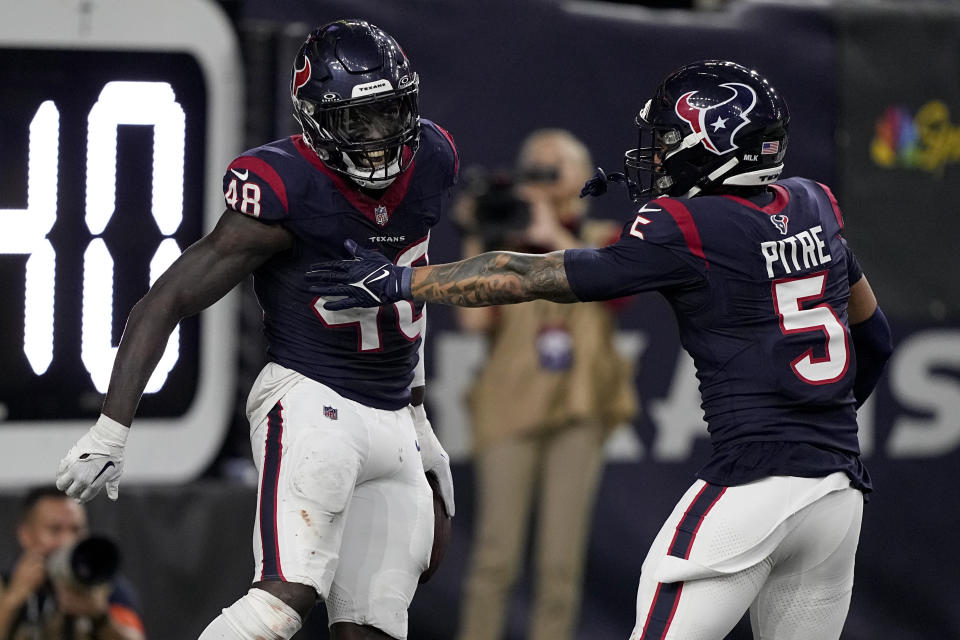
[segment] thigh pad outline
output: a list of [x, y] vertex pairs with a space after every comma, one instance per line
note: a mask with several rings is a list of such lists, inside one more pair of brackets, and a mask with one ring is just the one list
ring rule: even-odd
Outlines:
[[355, 445], [346, 434], [333, 432], [329, 430], [317, 430], [305, 435], [299, 442], [290, 482], [294, 493], [310, 503], [315, 504], [319, 511], [318, 516], [332, 517], [343, 512], [352, 496], [361, 467], [361, 457]]

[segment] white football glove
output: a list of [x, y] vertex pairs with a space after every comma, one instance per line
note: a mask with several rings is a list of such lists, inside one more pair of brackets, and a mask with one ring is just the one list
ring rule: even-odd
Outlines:
[[118, 499], [118, 487], [124, 464], [124, 447], [130, 429], [102, 414], [95, 425], [84, 435], [77, 442], [60, 461], [57, 474], [56, 487], [82, 503], [93, 499], [105, 486], [108, 497], [114, 501]]
[[425, 472], [434, 474], [438, 480], [440, 493], [448, 516], [453, 517], [455, 512], [454, 489], [448, 455], [437, 438], [428, 419], [423, 405], [414, 406], [409, 405], [417, 436], [417, 444], [420, 454], [423, 467]]

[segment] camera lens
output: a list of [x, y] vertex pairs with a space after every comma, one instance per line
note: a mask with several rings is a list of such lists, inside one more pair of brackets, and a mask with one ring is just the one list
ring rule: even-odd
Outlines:
[[70, 555], [70, 568], [73, 579], [78, 583], [84, 585], [89, 585], [109, 582], [116, 574], [120, 565], [120, 552], [116, 544], [107, 538], [96, 536], [91, 536], [77, 543]]

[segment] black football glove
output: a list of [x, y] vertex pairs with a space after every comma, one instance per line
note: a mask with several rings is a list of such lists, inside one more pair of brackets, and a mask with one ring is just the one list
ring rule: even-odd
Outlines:
[[352, 259], [326, 261], [312, 264], [305, 276], [310, 291], [324, 298], [338, 298], [325, 302], [324, 309], [333, 311], [359, 307], [378, 307], [411, 298], [412, 268], [397, 266], [378, 251], [361, 248], [352, 240], [346, 240], [343, 245]]
[[598, 167], [593, 177], [587, 180], [580, 192], [579, 196], [582, 198], [589, 196], [598, 197], [606, 193], [610, 182], [623, 184], [627, 187], [629, 197], [634, 201], [638, 201], [641, 195], [639, 187], [623, 173], [612, 173], [607, 175], [602, 168]]

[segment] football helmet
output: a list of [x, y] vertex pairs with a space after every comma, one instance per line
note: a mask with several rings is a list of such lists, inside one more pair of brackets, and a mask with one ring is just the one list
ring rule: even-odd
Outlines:
[[729, 187], [756, 187], [775, 181], [781, 175], [788, 142], [789, 113], [785, 101], [771, 84], [757, 72], [734, 62], [707, 59], [687, 65], [673, 72], [662, 82], [637, 116], [635, 122], [639, 129], [637, 148], [627, 151], [624, 162], [625, 172], [632, 184], [631, 193], [636, 200], [662, 195], [689, 197]]
[[365, 187], [384, 188], [410, 165], [419, 145], [418, 77], [398, 43], [381, 29], [363, 20], [347, 19], [326, 24], [311, 32], [297, 53], [292, 71], [290, 88], [294, 116], [303, 130], [303, 138], [325, 165]]

